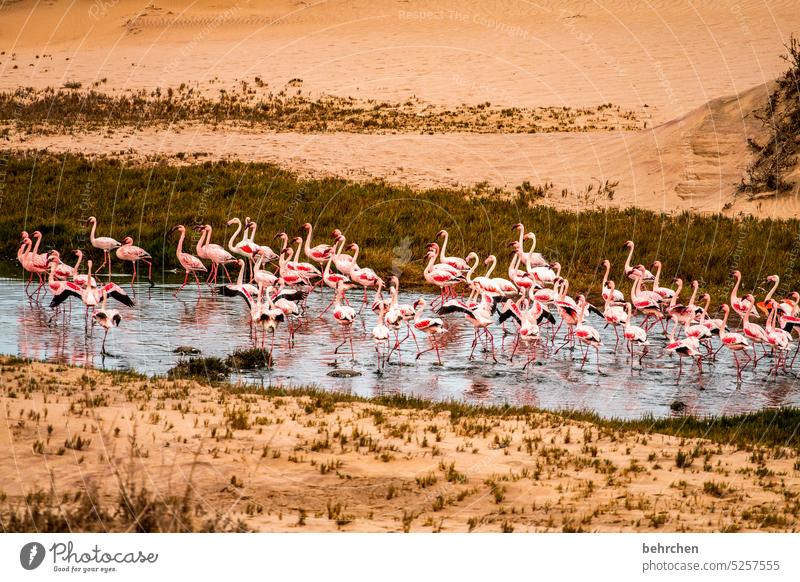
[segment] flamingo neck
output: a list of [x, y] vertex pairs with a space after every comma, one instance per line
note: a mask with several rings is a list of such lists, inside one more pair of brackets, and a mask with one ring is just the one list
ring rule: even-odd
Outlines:
[[632, 244], [629, 250], [629, 252], [626, 259], [624, 267], [624, 270], [627, 274], [631, 269], [631, 265], [632, 257], [634, 250], [634, 245]]
[[496, 266], [497, 260], [495, 256], [494, 255], [490, 255], [489, 260], [491, 264], [490, 265], [487, 271], [484, 276], [488, 278], [492, 273]]
[[208, 230], [203, 229], [197, 243], [196, 248], [198, 255], [202, 255], [205, 244], [204, 242], [208, 234]]
[[765, 297], [764, 301], [765, 303], [770, 300], [776, 291], [780, 283], [780, 278], [776, 276], [776, 280], [774, 283], [772, 288], [771, 289]]
[[76, 275], [78, 273], [78, 269], [82, 261], [83, 256], [82, 252], [78, 251], [77, 256], [77, 260], [73, 268], [73, 273]]
[[312, 233], [313, 227], [309, 226], [308, 231], [306, 236], [304, 248], [306, 255], [310, 257], [311, 247], [311, 243]]
[[94, 245], [96, 240], [96, 235], [95, 237], [96, 229], [96, 220], [92, 222], [92, 227], [90, 231], [90, 241], [92, 245]]
[[656, 269], [656, 272], [654, 276], [653, 285], [653, 289], [656, 289], [659, 285], [659, 281], [662, 268], [662, 265], [659, 263]]
[[185, 230], [182, 230], [179, 239], [176, 251], [176, 254], [179, 260], [180, 260], [181, 255], [183, 254], [183, 244], [185, 236]]
[[243, 283], [244, 271], [244, 262], [239, 260], [240, 264], [240, 268], [237, 280], [237, 286], [241, 287]]
[[731, 293], [730, 299], [732, 304], [738, 301], [738, 292], [741, 281], [741, 276], [740, 274], [736, 277], [736, 281]]
[[235, 240], [238, 236], [242, 228], [241, 222], [237, 220], [237, 228], [231, 237], [230, 237], [228, 245], [230, 250], [233, 251], [235, 250]]
[[354, 253], [352, 259], [353, 264], [353, 268], [358, 269], [356, 262], [359, 255], [360, 249], [359, 245], [355, 245], [354, 248]]
[[479, 263], [479, 259], [476, 255], [474, 262], [470, 267], [467, 273], [466, 278], [468, 284], [471, 285], [473, 280], [472, 276], [475, 270], [476, 270]]
[[606, 267], [605, 273], [602, 282], [601, 286], [601, 290], [605, 288], [610, 274], [611, 265], [609, 261]]
[[444, 237], [440, 253], [440, 257], [442, 261], [445, 261], [446, 255], [446, 249], [449, 239], [449, 233], [446, 231], [444, 231]]
[[37, 237], [36, 238], [36, 242], [33, 248], [32, 253], [34, 257], [35, 257], [38, 251], [41, 241], [41, 236]]
[[698, 286], [693, 284], [693, 290], [689, 300], [688, 306], [693, 306], [696, 296], [698, 290]]

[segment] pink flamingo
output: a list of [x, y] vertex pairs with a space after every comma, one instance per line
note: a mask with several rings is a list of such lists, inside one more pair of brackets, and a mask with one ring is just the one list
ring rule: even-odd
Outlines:
[[[207, 282], [213, 285], [217, 284], [218, 269], [221, 265], [228, 281], [232, 281], [226, 265], [237, 261], [232, 254], [227, 251], [221, 245], [210, 243], [213, 231], [211, 224], [207, 224], [199, 227], [199, 229], [202, 233], [197, 249], [199, 258], [204, 258], [211, 261], [211, 270]], [[264, 257], [260, 253], [259, 256]]]
[[680, 326], [676, 323], [673, 327], [670, 337], [670, 341], [664, 350], [670, 353], [675, 353], [679, 355], [679, 379], [682, 373], [682, 361], [683, 357], [696, 358], [696, 362], [700, 373], [702, 373], [702, 354], [698, 351], [699, 343], [697, 338], [689, 336], [681, 340], [675, 340], [675, 331]]
[[199, 292], [201, 289], [200, 281], [197, 275], [198, 272], [207, 272], [207, 269], [198, 257], [183, 251], [183, 245], [186, 233], [186, 229], [184, 225], [177, 225], [170, 230], [171, 233], [177, 230], [180, 234], [179, 240], [177, 245], [176, 254], [178, 261], [186, 273], [184, 281], [180, 288], [174, 293], [175, 297], [186, 285], [190, 274], [194, 276]]
[[353, 258], [353, 263], [349, 275], [353, 283], [364, 287], [364, 296], [362, 308], [367, 303], [367, 290], [371, 288], [376, 288], [378, 284], [381, 280], [373, 270], [369, 268], [362, 268], [358, 266], [357, 261], [360, 252], [359, 245], [355, 243], [351, 243], [347, 248], [354, 251]]
[[[439, 302], [441, 303], [455, 285], [465, 280], [464, 276], [461, 271], [443, 263], [435, 264], [437, 255], [435, 249], [429, 246], [426, 256], [428, 263], [423, 272], [423, 276], [427, 282], [432, 284], [440, 288]], [[471, 252], [470, 256], [474, 256], [477, 261], [477, 255]]]
[[107, 308], [107, 301], [108, 293], [104, 289], [102, 292], [102, 302], [100, 308], [93, 311], [92, 315], [93, 321], [100, 325], [104, 330], [104, 335], [102, 343], [101, 354], [107, 355], [108, 353], [105, 348], [107, 336], [110, 330], [114, 327], [118, 327], [123, 319], [117, 310]]
[[616, 328], [620, 325], [626, 326], [628, 319], [627, 311], [620, 306], [613, 303], [613, 299], [615, 289], [613, 281], [609, 281], [608, 284], [609, 293], [605, 299], [605, 305], [603, 315], [604, 319], [608, 324], [612, 325], [616, 336], [615, 351], [619, 341], [619, 334]]
[[351, 360], [355, 361], [354, 351], [351, 332], [351, 328], [356, 316], [355, 310], [350, 306], [341, 304], [345, 294], [344, 287], [339, 287], [336, 291], [333, 314], [334, 319], [346, 332], [346, 337], [334, 350], [335, 355], [343, 345], [349, 341], [351, 350]]
[[633, 254], [635, 246], [633, 241], [628, 240], [622, 247], [629, 249], [629, 252], [624, 265], [624, 273], [631, 279], [635, 279], [635, 270], [640, 270], [642, 273], [642, 277], [643, 281], [653, 281], [655, 276], [641, 265], [633, 266], [631, 264]]
[[[745, 316], [749, 311], [752, 304], [747, 298], [738, 298], [738, 292], [740, 285], [742, 276], [739, 270], [734, 270], [731, 274], [735, 281], [734, 287], [732, 289], [730, 297], [730, 306], [743, 320]], [[754, 318], [758, 319], [757, 314]]]
[[602, 344], [598, 331], [592, 326], [585, 324], [585, 314], [587, 307], [587, 302], [584, 296], [580, 295], [578, 299], [579, 311], [577, 322], [574, 329], [574, 334], [581, 343], [588, 347], [587, 348], [582, 361], [581, 368], [584, 366], [589, 352], [589, 347], [595, 348], [596, 353], [596, 360], [597, 370], [599, 373], [599, 348]]
[[[727, 331], [727, 323], [730, 313], [730, 308], [727, 304], [723, 304], [722, 309], [724, 313], [722, 324], [719, 329], [719, 334], [722, 341], [722, 345], [732, 352], [734, 357], [737, 373], [737, 379], [741, 381], [741, 375], [742, 369], [747, 366], [747, 362], [741, 367], [738, 358], [738, 351], [745, 351], [746, 356], [746, 348], [750, 345], [745, 336], [738, 333], [731, 333]], [[748, 361], [750, 359], [748, 355]]]
[[756, 344], [764, 344], [769, 343], [769, 339], [765, 330], [759, 325], [749, 321], [755, 303], [753, 295], [748, 294], [744, 300], [749, 306], [742, 320], [743, 326], [743, 330], [745, 337], [753, 344], [753, 367], [756, 368], [759, 360], [756, 349]]
[[97, 219], [92, 215], [87, 221], [87, 224], [91, 224], [90, 238], [90, 242], [93, 247], [102, 250], [104, 254], [104, 260], [100, 267], [96, 270], [99, 272], [102, 270], [106, 263], [108, 263], [108, 271], [109, 281], [111, 278], [111, 257], [110, 252], [122, 246], [120, 242], [110, 237], [95, 237], [97, 223]]
[[[546, 266], [548, 263], [543, 256], [539, 253], [534, 252], [536, 247], [536, 235], [532, 232], [525, 233], [525, 229], [523, 223], [517, 223], [511, 229], [519, 231], [518, 247], [515, 248], [521, 259], [527, 267], [532, 268]], [[531, 240], [531, 246], [529, 251], [524, 252], [524, 243], [525, 239]]]
[[351, 268], [355, 263], [354, 256], [342, 252], [346, 243], [346, 239], [339, 229], [335, 229], [332, 234], [336, 242], [333, 254], [333, 262], [338, 271], [347, 276], [349, 276]]
[[629, 301], [626, 305], [626, 311], [627, 317], [623, 332], [623, 337], [628, 341], [628, 348], [631, 355], [631, 368], [633, 365], [633, 359], [635, 356], [635, 345], [639, 345], [643, 346], [643, 350], [639, 358], [639, 364], [642, 365], [642, 361], [649, 351], [649, 343], [646, 331], [641, 327], [631, 324], [631, 305]]
[[133, 272], [131, 282], [132, 289], [136, 279], [138, 262], [141, 261], [148, 265], [148, 280], [150, 287], [154, 286], [152, 279], [152, 256], [140, 247], [134, 245], [132, 237], [124, 237], [121, 246], [116, 249], [116, 254], [117, 258], [123, 261], [131, 262], [133, 266]]
[[494, 344], [494, 338], [488, 328], [493, 322], [494, 301], [492, 297], [485, 293], [481, 295], [481, 301], [474, 307], [468, 306], [462, 302], [454, 299], [445, 302], [437, 312], [441, 315], [452, 313], [464, 313], [468, 322], [472, 325], [475, 333], [472, 344], [472, 348], [469, 359], [473, 361], [476, 347], [481, 335], [490, 342], [492, 357], [495, 363], [497, 363]]
[[601, 285], [602, 292], [601, 293], [603, 299], [616, 303], [620, 303], [624, 302], [624, 294], [619, 290], [614, 288], [614, 282], [609, 279], [611, 267], [611, 262], [605, 258], [601, 264], [605, 269], [604, 276]]
[[439, 260], [441, 264], [445, 264], [461, 271], [466, 271], [469, 267], [467, 261], [459, 257], [445, 255], [449, 239], [449, 234], [447, 230], [441, 229], [436, 235], [437, 239], [441, 237], [444, 239], [442, 243], [441, 250], [439, 254]]
[[334, 254], [334, 247], [326, 244], [321, 244], [311, 247], [312, 230], [313, 228], [310, 223], [306, 223], [302, 226], [307, 232], [304, 248], [305, 255], [312, 260], [320, 264], [324, 263]]
[[[48, 271], [48, 254], [38, 254], [38, 249], [41, 238], [41, 233], [36, 230], [33, 234], [37, 241], [34, 247], [33, 242], [28, 236], [26, 232], [23, 232], [23, 241], [18, 253], [23, 269], [29, 272], [30, 276], [25, 288], [25, 291], [29, 298], [37, 294], [37, 302], [39, 292], [45, 283], [44, 276]], [[39, 285], [34, 293], [29, 293], [28, 290], [35, 274], [39, 280]]]
[[415, 313], [413, 326], [415, 330], [425, 332], [428, 336], [431, 343], [431, 348], [417, 352], [416, 360], [424, 354], [432, 350], [436, 350], [438, 364], [441, 365], [441, 361], [439, 349], [436, 339], [437, 335], [444, 332], [444, 326], [443, 321], [439, 318], [423, 318], [422, 315], [426, 305], [426, 301], [420, 297], [414, 304]]
[[659, 282], [662, 269], [662, 263], [656, 259], [651, 267], [656, 269], [653, 282], [653, 291], [661, 297], [662, 302], [669, 302], [675, 295], [675, 291], [671, 288], [659, 286]]

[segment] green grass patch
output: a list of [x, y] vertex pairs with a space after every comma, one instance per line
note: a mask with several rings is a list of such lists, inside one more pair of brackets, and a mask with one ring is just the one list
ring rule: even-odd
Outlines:
[[[98, 234], [120, 239], [129, 234], [155, 257], [155, 272], [176, 269], [175, 248], [178, 236], [167, 234], [174, 224], [210, 223], [215, 227], [213, 241], [225, 243], [233, 231], [224, 225], [228, 218], [250, 216], [259, 223], [258, 241], [268, 245], [277, 231], [300, 234], [303, 222], [315, 224], [315, 242], [330, 242], [329, 233], [335, 228], [343, 229], [348, 239], [360, 243], [362, 262], [385, 276], [395, 270], [406, 287], [424, 285], [422, 274], [425, 248], [441, 227], [451, 231], [449, 253], [463, 256], [474, 250], [482, 257], [494, 252], [501, 260], [496, 272], [503, 273], [509, 257], [507, 244], [515, 235], [510, 226], [521, 221], [538, 235], [538, 250], [561, 264], [571, 283], [570, 292], [598, 294], [602, 276], [598, 261], [606, 257], [615, 265], [612, 275], [627, 294], [630, 283], [620, 274], [626, 253], [621, 247], [628, 238], [636, 241], [635, 261], [645, 263], [661, 258], [667, 275], [699, 280], [717, 299], [731, 288], [730, 270], [737, 267], [744, 275], [742, 291], [762, 287], [767, 274], [780, 274], [783, 286], [778, 294], [800, 286], [800, 274], [788, 260], [800, 234], [800, 221], [728, 217], [720, 215], [670, 214], [631, 209], [603, 209], [590, 204], [581, 212], [566, 212], [535, 204], [526, 193], [508, 196], [471, 190], [438, 189], [419, 191], [380, 182], [359, 183], [333, 178], [306, 180], [270, 164], [221, 161], [178, 166], [161, 161], [141, 163], [31, 152], [6, 156], [4, 165], [5, 193], [0, 221], [0, 248], [5, 274], [21, 273], [15, 259], [21, 228], [44, 232], [43, 249], [57, 248], [70, 261], [72, 249], [84, 249], [97, 263], [103, 259], [89, 244], [85, 219], [94, 214], [99, 220]], [[193, 247], [197, 234], [190, 231], [186, 245]]]

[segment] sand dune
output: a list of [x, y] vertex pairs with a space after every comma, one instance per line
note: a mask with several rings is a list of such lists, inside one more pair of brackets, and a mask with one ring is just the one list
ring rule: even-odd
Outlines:
[[401, 102], [412, 97], [440, 106], [482, 103], [523, 107], [552, 106], [588, 107], [608, 102], [635, 111], [649, 124], [644, 132], [584, 134], [390, 135], [255, 133], [229, 128], [187, 127], [158, 130], [12, 139], [11, 147], [45, 147], [101, 153], [131, 149], [139, 155], [202, 151], [212, 156], [274, 161], [306, 174], [385, 179], [417, 187], [471, 185], [485, 182], [511, 191], [523, 181], [555, 183], [549, 204], [577, 209], [588, 202], [579, 195], [596, 180], [619, 181], [614, 197], [587, 201], [593, 204], [634, 205], [652, 209], [743, 212], [764, 216], [800, 214], [794, 199], [777, 203], [734, 200], [733, 191], [749, 159], [745, 140], [761, 131], [751, 114], [765, 96], [764, 87], [786, 67], [779, 57], [789, 33], [800, 23], [796, 2], [724, 1], [696, 4], [615, 0], [608, 2], [437, 2], [435, 6], [417, 1], [334, 2], [190, 2], [152, 3], [129, 0], [44, 5], [25, 0], [4, 6], [0, 20], [0, 88], [60, 86], [69, 79], [113, 93], [188, 83], [206, 95], [258, 77], [271, 89]]
[[[445, 187], [471, 187], [483, 183], [511, 192], [524, 181], [554, 184], [547, 199], [542, 201], [557, 207], [578, 210], [588, 205], [633, 206], [668, 212], [686, 209], [703, 212], [747, 213], [762, 216], [796, 216], [800, 210], [792, 196], [779, 201], [751, 201], [733, 195], [750, 158], [746, 139], [762, 137], [762, 126], [751, 114], [766, 98], [768, 85], [762, 85], [735, 97], [720, 98], [677, 119], [650, 130], [627, 132], [532, 134], [454, 134], [430, 135], [408, 134], [384, 135], [337, 133], [314, 134], [270, 133], [232, 128], [191, 126], [121, 132], [31, 136], [15, 144], [21, 147], [62, 151], [79, 151], [95, 155], [117, 154], [134, 158], [201, 152], [202, 159], [227, 158], [275, 163], [308, 176], [334, 175], [359, 180], [378, 178], [418, 188]], [[596, 195], [598, 182], [607, 180], [620, 182], [612, 198]], [[595, 189], [587, 194], [590, 183]]]

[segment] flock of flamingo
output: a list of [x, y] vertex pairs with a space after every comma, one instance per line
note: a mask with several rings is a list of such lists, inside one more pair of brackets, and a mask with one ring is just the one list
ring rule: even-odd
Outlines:
[[[492, 327], [496, 324], [515, 336], [508, 359], [512, 363], [517, 353], [526, 353], [525, 369], [540, 356], [553, 356], [565, 347], [581, 349], [581, 369], [593, 348], [599, 372], [602, 342], [597, 327], [587, 322], [587, 313], [597, 318], [597, 325], [612, 326], [616, 337], [613, 351], [624, 341], [632, 368], [635, 359], [643, 367], [656, 336], [664, 337], [664, 350], [679, 357], [679, 378], [685, 357], [693, 360], [702, 375], [704, 362], [715, 362], [719, 349], [731, 350], [738, 380], [748, 365], [755, 369], [761, 357], [772, 356], [770, 374], [778, 374], [792, 367], [800, 349], [800, 340], [789, 363], [794, 331], [800, 332], [800, 294], [793, 292], [783, 300], [773, 299], [781, 281], [776, 274], [766, 278], [773, 286], [758, 303], [751, 293], [740, 297], [741, 272], [731, 272], [734, 280], [728, 303], [721, 305], [722, 319], [711, 317], [709, 293], [698, 296], [699, 281], [690, 282], [691, 295], [685, 304], [680, 299], [685, 283], [676, 277], [672, 286], [661, 286], [662, 263], [655, 261], [649, 269], [633, 262], [634, 242], [625, 242], [628, 253], [622, 273], [633, 282], [628, 299], [610, 278], [611, 261], [601, 262], [605, 272], [601, 285], [602, 308], [594, 307], [584, 296], [570, 297], [568, 279], [561, 275], [561, 266], [535, 251], [537, 238], [521, 224], [513, 225], [519, 237], [508, 245], [514, 250], [506, 278], [493, 276], [498, 259], [490, 254], [483, 262], [486, 272], [476, 275], [481, 259], [473, 251], [465, 257], [447, 256], [448, 232], [442, 229], [427, 247], [424, 279], [440, 291], [429, 307], [422, 297], [412, 304], [398, 303], [399, 281], [395, 275], [384, 281], [374, 270], [359, 266], [359, 245], [347, 242], [340, 229], [332, 232], [332, 244], [312, 245], [313, 225], [304, 224], [305, 237], [277, 234], [282, 246], [277, 250], [256, 243], [257, 222], [235, 218], [226, 223], [236, 228], [226, 247], [211, 242], [213, 228], [208, 224], [193, 227], [200, 233], [195, 255], [185, 251], [186, 226], [178, 225], [170, 231], [179, 233], [176, 256], [186, 276], [176, 295], [193, 279], [202, 293], [201, 273], [210, 292], [243, 299], [253, 339], [264, 350], [266, 334], [271, 334], [270, 354], [274, 348], [276, 329], [282, 324], [288, 328], [288, 346], [293, 349], [295, 330], [328, 312], [343, 331], [335, 353], [348, 343], [354, 361], [352, 327], [368, 304], [378, 319], [371, 333], [381, 371], [395, 353], [400, 359], [402, 345], [410, 336], [416, 345], [416, 359], [433, 350], [441, 365], [439, 337], [447, 332], [444, 316], [463, 316], [475, 330], [469, 358], [474, 360], [476, 347], [497, 363]], [[134, 267], [130, 288], [134, 289], [139, 262], [148, 266], [148, 282], [152, 284], [152, 256], [127, 237], [120, 242], [110, 237], [96, 237], [97, 219], [89, 218], [91, 246], [103, 252], [104, 262], [94, 271], [91, 259], [86, 261], [86, 273], [80, 273], [84, 253], [75, 249], [76, 263], [68, 266], [56, 249], [40, 254], [41, 232], [23, 233], [17, 259], [30, 275], [24, 292], [38, 304], [42, 291], [51, 293], [50, 308], [59, 309], [68, 299], [78, 299], [86, 308], [87, 334], [89, 320], [104, 328], [102, 354], [109, 330], [122, 322], [120, 311], [108, 307], [109, 298], [130, 308], [135, 300], [111, 280], [112, 255]], [[318, 286], [332, 288], [333, 299], [319, 315], [308, 314], [307, 298]], [[363, 291], [358, 312], [348, 301], [347, 291]], [[729, 329], [731, 310], [739, 316], [740, 332]], [[427, 335], [429, 348], [420, 347], [416, 333]], [[106, 284], [97, 283], [105, 266], [109, 265]], [[30, 291], [34, 276], [38, 277], [39, 287]], [[228, 268], [239, 268], [235, 282]], [[425, 315], [426, 305], [440, 317]], [[764, 326], [751, 321], [765, 316]], [[714, 349], [715, 336], [721, 345]]]

